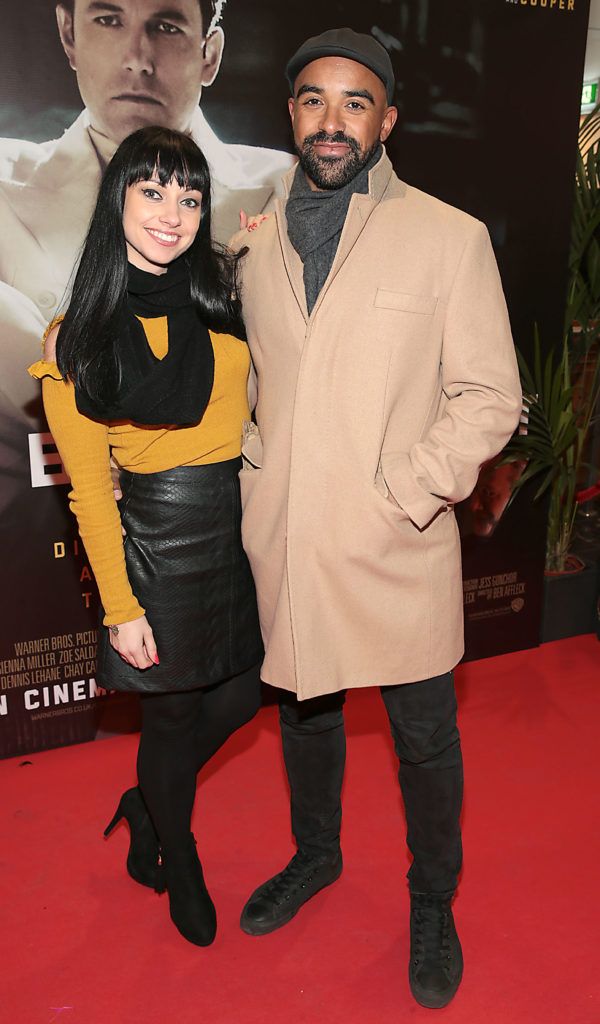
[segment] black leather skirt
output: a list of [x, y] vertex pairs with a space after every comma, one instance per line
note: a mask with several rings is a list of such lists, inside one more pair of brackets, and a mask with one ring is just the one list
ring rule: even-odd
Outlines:
[[178, 468], [153, 474], [137, 474], [125, 471], [120, 475], [123, 495], [120, 505], [122, 521], [127, 533], [125, 540], [126, 567], [133, 591], [145, 611], [156, 641], [160, 664], [141, 671], [130, 666], [111, 647], [107, 628], [100, 629], [97, 680], [104, 688], [152, 693], [187, 690], [211, 685], [243, 672], [260, 661], [263, 653], [254, 585], [247, 557], [242, 547], [240, 530], [241, 510], [238, 475], [241, 459], [210, 465]]

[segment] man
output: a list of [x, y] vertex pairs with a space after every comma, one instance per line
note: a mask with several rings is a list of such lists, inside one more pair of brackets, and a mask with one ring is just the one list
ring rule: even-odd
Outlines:
[[[56, 9], [60, 37], [86, 108], [61, 139], [39, 144], [13, 140], [0, 140], [0, 280], [30, 299], [37, 312], [35, 354], [29, 345], [19, 362], [21, 368], [38, 355], [39, 326], [52, 318], [61, 302], [94, 205], [102, 170], [123, 138], [145, 124], [157, 123], [191, 133], [208, 158], [213, 184], [214, 234], [223, 242], [238, 228], [240, 207], [260, 213], [270, 201], [282, 173], [292, 165], [293, 157], [276, 151], [221, 143], [205, 120], [198, 106], [203, 88], [212, 85], [218, 73], [225, 43], [220, 21], [223, 0], [101, 0], [63, 0]], [[19, 301], [15, 293], [8, 293], [2, 304]]]
[[410, 986], [423, 1006], [442, 1007], [453, 997], [462, 975], [462, 957], [450, 907], [461, 864], [462, 765], [452, 673], [463, 652], [460, 550], [453, 505], [471, 493], [481, 464], [500, 450], [519, 421], [519, 380], [503, 294], [487, 230], [481, 223], [399, 181], [382, 146], [396, 121], [393, 73], [387, 53], [373, 38], [340, 28], [306, 41], [288, 63], [289, 106], [300, 167], [286, 177], [287, 198], [276, 202], [275, 214], [242, 240], [251, 248], [243, 264], [244, 315], [258, 379], [257, 425], [248, 425], [242, 474], [243, 537], [256, 580], [266, 652], [262, 678], [280, 689], [280, 717], [297, 852], [286, 868], [252, 894], [242, 913], [241, 925], [250, 935], [262, 935], [287, 923], [310, 897], [341, 875], [340, 796], [346, 752], [342, 710], [346, 688], [380, 685], [396, 747], [413, 861], [408, 875], [411, 901]]

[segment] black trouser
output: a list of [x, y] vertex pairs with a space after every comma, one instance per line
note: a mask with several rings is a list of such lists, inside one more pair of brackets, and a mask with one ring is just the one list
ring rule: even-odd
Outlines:
[[[399, 761], [399, 779], [405, 806], [408, 845], [414, 858], [408, 874], [410, 891], [444, 893], [455, 891], [462, 860], [462, 849], [459, 819], [462, 802], [463, 776], [460, 740], [456, 719], [456, 702], [452, 672], [426, 681], [381, 688]], [[344, 770], [346, 745], [343, 716], [344, 692], [298, 702], [294, 694], [280, 691], [280, 719], [284, 756], [291, 792], [292, 829], [299, 849], [318, 854], [330, 854], [338, 849], [341, 823], [341, 790]]]
[[233, 732], [253, 717], [260, 704], [259, 665], [244, 673], [204, 689], [142, 696], [142, 729], [137, 763], [139, 785], [163, 849], [177, 849], [189, 833], [196, 788], [196, 775]]

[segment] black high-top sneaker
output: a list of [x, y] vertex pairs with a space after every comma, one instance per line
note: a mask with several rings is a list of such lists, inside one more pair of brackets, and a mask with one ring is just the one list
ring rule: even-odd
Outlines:
[[309, 854], [302, 851], [297, 852], [285, 869], [256, 889], [247, 902], [242, 912], [240, 924], [243, 931], [250, 935], [257, 936], [269, 933], [289, 922], [307, 900], [338, 878], [342, 870], [342, 856], [339, 850], [330, 857]]
[[411, 893], [410, 939], [411, 943], [409, 970], [409, 981], [412, 994], [419, 1004], [428, 1008], [441, 1008], [447, 1005], [455, 995], [462, 977], [463, 961], [461, 946], [456, 931], [451, 907], [452, 895], [424, 894]]

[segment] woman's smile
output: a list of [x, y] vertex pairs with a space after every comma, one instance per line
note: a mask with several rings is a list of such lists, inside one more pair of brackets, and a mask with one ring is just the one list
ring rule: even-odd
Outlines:
[[180, 238], [179, 234], [171, 233], [167, 233], [158, 229], [147, 227], [145, 229], [160, 245], [171, 246], [177, 244]]

